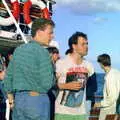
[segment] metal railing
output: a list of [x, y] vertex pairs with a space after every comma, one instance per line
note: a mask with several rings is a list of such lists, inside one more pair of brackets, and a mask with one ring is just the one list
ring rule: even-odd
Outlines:
[[17, 29], [17, 30], [21, 36], [24, 42], [27, 43], [28, 42], [25, 37], [19, 26], [19, 25], [16, 21], [9, 8], [5, 0], [2, 0], [3, 3], [8, 12], [14, 23]]

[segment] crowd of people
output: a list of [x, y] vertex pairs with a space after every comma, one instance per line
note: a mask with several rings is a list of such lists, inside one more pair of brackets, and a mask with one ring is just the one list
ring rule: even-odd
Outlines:
[[86, 34], [78, 31], [74, 33], [69, 37], [68, 42], [69, 49], [67, 50], [64, 58], [60, 58], [59, 50], [55, 46], [51, 47], [49, 45], [54, 36], [53, 30], [56, 24], [51, 20], [41, 18], [35, 20], [32, 25], [31, 32], [32, 39], [29, 43], [21, 45], [15, 49], [11, 59], [7, 68], [5, 66], [4, 62], [0, 62], [0, 81], [2, 81], [2, 84], [0, 84], [1, 94], [4, 94], [6, 100], [8, 98], [10, 108], [12, 111], [12, 120], [88, 120], [91, 108], [101, 107], [99, 120], [104, 120], [107, 114], [119, 114], [120, 110], [119, 106], [120, 102], [119, 98], [120, 94], [120, 73], [118, 70], [111, 68], [111, 60], [109, 54], [103, 54], [98, 56], [97, 60], [101, 67], [105, 72], [105, 81], [103, 93], [103, 100], [97, 104], [95, 101], [95, 93], [97, 90], [96, 76], [93, 64], [84, 58], [88, 53], [88, 39]]

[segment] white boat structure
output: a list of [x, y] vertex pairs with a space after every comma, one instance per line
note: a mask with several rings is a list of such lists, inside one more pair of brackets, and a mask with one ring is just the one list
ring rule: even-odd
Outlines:
[[53, 13], [52, 8], [53, 5], [57, 3], [53, 0], [1, 0], [0, 5], [0, 53], [4, 55], [8, 53], [11, 49], [13, 49], [21, 44], [26, 43], [31, 39], [30, 35], [31, 29], [31, 25], [33, 20], [37, 18], [46, 18], [51, 19]]

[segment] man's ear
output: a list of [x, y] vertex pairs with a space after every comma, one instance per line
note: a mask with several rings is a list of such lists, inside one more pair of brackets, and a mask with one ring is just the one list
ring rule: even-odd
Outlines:
[[76, 49], [76, 45], [74, 44], [72, 44], [72, 47], [75, 51]]
[[99, 63], [102, 69], [103, 68], [106, 67], [101, 63]]
[[36, 32], [36, 34], [42, 33], [41, 32], [41, 30], [39, 28]]
[[57, 54], [52, 54], [53, 59], [56, 55]]

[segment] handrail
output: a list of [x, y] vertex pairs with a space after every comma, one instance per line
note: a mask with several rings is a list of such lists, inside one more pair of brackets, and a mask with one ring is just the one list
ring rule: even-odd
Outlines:
[[54, 0], [48, 0], [50, 3], [55, 4], [56, 4], [56, 1]]
[[2, 0], [3, 3], [8, 12], [14, 23], [16, 27], [22, 38], [25, 43], [29, 43], [28, 42], [25, 37], [20, 28], [16, 21], [9, 8], [5, 0]]

